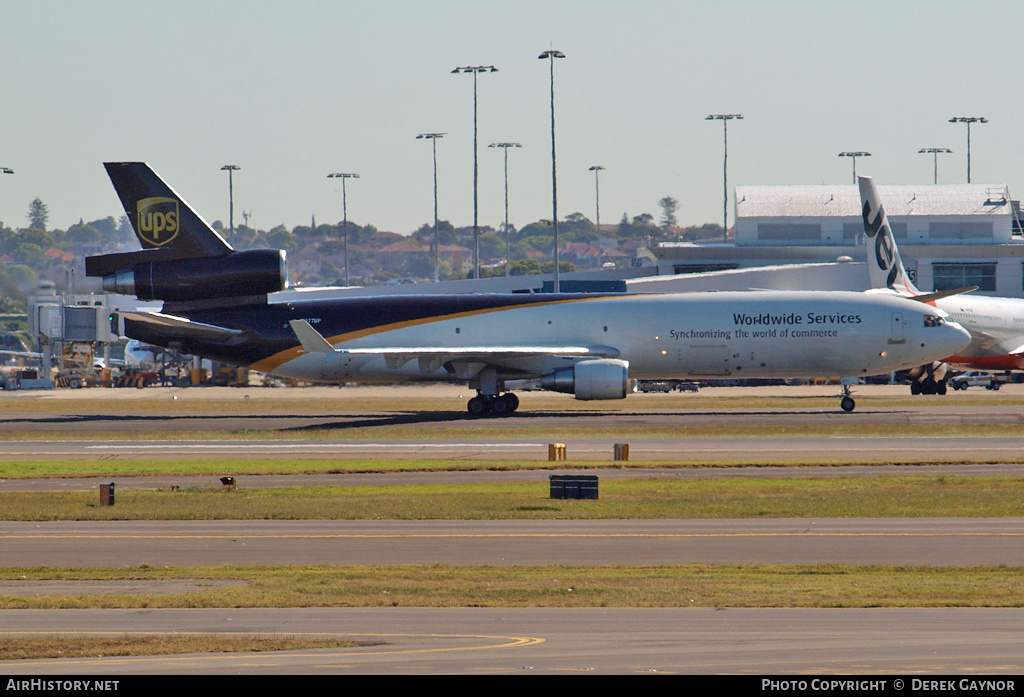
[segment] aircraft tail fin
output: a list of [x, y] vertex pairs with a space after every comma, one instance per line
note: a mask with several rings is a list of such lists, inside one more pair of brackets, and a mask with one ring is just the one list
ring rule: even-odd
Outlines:
[[864, 226], [869, 243], [867, 257], [872, 288], [889, 288], [904, 296], [917, 296], [921, 294], [910, 279], [902, 262], [891, 227], [881, 203], [872, 177], [858, 177]]
[[166, 256], [173, 258], [213, 257], [227, 255], [233, 248], [165, 182], [144, 162], [116, 162], [103, 164], [141, 244], [145, 250], [167, 250]]
[[102, 277], [105, 290], [137, 296], [141, 300], [161, 300], [171, 303], [212, 303], [218, 306], [231, 303], [266, 301], [266, 294], [288, 288], [286, 256], [284, 250], [264, 249], [236, 251], [168, 185], [146, 163], [136, 162], [105, 163], [106, 169], [142, 246], [141, 251], [97, 255], [86, 258], [86, 274], [91, 277]]

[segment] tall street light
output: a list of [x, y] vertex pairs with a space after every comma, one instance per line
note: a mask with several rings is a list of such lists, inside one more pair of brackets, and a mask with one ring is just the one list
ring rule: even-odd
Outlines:
[[948, 120], [951, 123], [965, 123], [967, 126], [967, 183], [971, 183], [971, 123], [987, 123], [988, 119], [984, 117], [954, 117]]
[[234, 241], [233, 212], [233, 171], [237, 171], [241, 168], [236, 165], [226, 165], [220, 168], [223, 171], [228, 171], [229, 177], [229, 220], [230, 238], [233, 243]]
[[724, 148], [723, 173], [723, 193], [724, 197], [723, 204], [723, 241], [727, 241], [727, 203], [728, 199], [727, 178], [727, 155], [728, 151], [727, 142], [727, 125], [729, 120], [742, 120], [744, 117], [740, 114], [714, 114], [706, 117], [706, 120], [721, 120], [723, 124]]
[[853, 183], [857, 184], [856, 167], [856, 157], [864, 157], [871, 156], [871, 153], [863, 151], [846, 151], [838, 154], [839, 157], [849, 157], [852, 159], [853, 169]]
[[937, 155], [941, 153], [951, 153], [952, 151], [947, 148], [923, 148], [918, 151], [919, 154], [933, 154], [934, 162], [934, 184], [937, 184]]
[[510, 275], [510, 240], [508, 206], [508, 148], [520, 148], [522, 144], [510, 142], [503, 142], [501, 143], [492, 143], [488, 147], [496, 147], [504, 149], [504, 162], [505, 222], [506, 252], [506, 264], [505, 275], [507, 279]]
[[599, 196], [599, 172], [605, 169], [602, 165], [590, 166], [589, 171], [593, 171], [595, 175], [595, 196], [596, 218], [596, 227], [600, 237], [600, 219]]
[[550, 63], [550, 95], [551, 117], [552, 167], [553, 214], [552, 218], [554, 229], [554, 264], [553, 293], [560, 293], [560, 278], [559, 241], [557, 207], [556, 149], [555, 144], [555, 124], [553, 67], [555, 58], [565, 58], [565, 54], [556, 50], [547, 50], [537, 57], [542, 60], [547, 58]]
[[359, 178], [359, 174], [349, 173], [330, 173], [327, 178], [340, 178], [342, 183], [343, 193], [343, 212], [344, 220], [343, 227], [344, 249], [345, 262], [344, 265], [344, 283], [346, 287], [349, 286], [349, 263], [348, 242], [347, 219], [346, 180], [350, 178]]
[[463, 73], [471, 73], [473, 77], [473, 128], [474, 138], [473, 151], [474, 173], [473, 190], [474, 212], [474, 277], [479, 279], [480, 273], [479, 246], [478, 199], [478, 151], [477, 128], [477, 74], [482, 73], [493, 73], [499, 70], [492, 65], [487, 66], [475, 66], [457, 67], [450, 72], [454, 74]]
[[417, 136], [417, 139], [427, 139], [432, 142], [433, 154], [433, 176], [434, 198], [434, 245], [433, 243], [434, 279], [435, 284], [439, 281], [439, 255], [438, 232], [438, 196], [437, 173], [436, 140], [443, 137], [446, 133], [425, 133]]

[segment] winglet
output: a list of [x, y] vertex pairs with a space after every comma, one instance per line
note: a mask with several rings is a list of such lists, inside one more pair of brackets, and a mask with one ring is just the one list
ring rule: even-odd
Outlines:
[[332, 353], [336, 350], [321, 334], [314, 329], [308, 321], [299, 319], [301, 320], [290, 320], [289, 323], [300, 342], [304, 350], [308, 353]]

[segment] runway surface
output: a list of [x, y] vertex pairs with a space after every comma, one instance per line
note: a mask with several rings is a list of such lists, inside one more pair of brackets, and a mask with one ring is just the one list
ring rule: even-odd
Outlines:
[[323, 636], [367, 642], [358, 648], [236, 654], [17, 661], [2, 666], [7, 675], [266, 674], [436, 674], [481, 675], [714, 674], [787, 676], [828, 681], [831, 676], [877, 675], [892, 680], [954, 675], [976, 680], [990, 676], [1019, 681], [1024, 653], [1024, 610], [979, 608], [823, 610], [789, 609], [621, 608], [568, 609], [420, 608], [307, 608], [303, 609], [133, 610], [0, 611], [0, 637], [16, 637], [24, 633], [119, 635], [156, 632]]
[[839, 461], [848, 458], [894, 462], [925, 459], [956, 462], [1006, 462], [1024, 457], [1024, 436], [944, 437], [940, 431], [933, 436], [917, 433], [896, 437], [873, 436], [869, 433], [858, 437], [782, 436], [657, 438], [633, 437], [625, 430], [620, 437], [592, 438], [515, 438], [501, 437], [417, 440], [393, 439], [375, 441], [366, 439], [323, 440], [279, 439], [195, 440], [104, 440], [0, 441], [0, 458], [8, 460], [219, 459], [399, 459], [548, 461], [548, 444], [555, 440], [566, 445], [566, 460], [591, 461], [613, 461], [615, 443], [628, 443], [630, 461], [655, 461], [689, 463], [739, 462], [750, 463], [782, 463], [800, 460]]
[[[321, 634], [367, 642], [355, 649], [233, 655], [17, 662], [2, 666], [10, 674], [389, 673], [529, 674], [533, 673], [948, 674], [1018, 674], [1024, 671], [1024, 609], [782, 610], [592, 608], [579, 610], [460, 608], [354, 608], [271, 610], [0, 611], [0, 637], [43, 632], [73, 633], [230, 632]], [[942, 435], [944, 425], [1021, 424], [1020, 406], [964, 406], [952, 401], [942, 406], [861, 409], [851, 414], [825, 409], [779, 409], [675, 411], [630, 408], [611, 412], [532, 412], [505, 419], [470, 420], [455, 412], [330, 414], [116, 415], [4, 413], [0, 431], [74, 433], [71, 440], [0, 441], [0, 460], [267, 459], [467, 459], [535, 461], [547, 468], [547, 438], [519, 438], [518, 428], [615, 429], [622, 437], [566, 439], [568, 460], [611, 461], [614, 443], [630, 442], [630, 469], [600, 469], [600, 477], [730, 477], [877, 476], [895, 473], [1023, 474], [1024, 438], [1015, 436], [951, 438]], [[541, 564], [564, 565], [720, 563], [815, 563], [1024, 566], [1024, 519], [883, 519], [879, 520], [509, 521], [322, 521], [66, 522], [0, 523], [0, 546], [5, 567], [47, 567], [227, 564]], [[369, 485], [436, 482], [545, 480], [559, 470], [318, 475], [239, 477], [239, 487], [336, 484]], [[642, 465], [667, 460], [689, 465], [754, 461], [767, 465], [850, 452], [891, 463], [927, 456], [955, 464], [921, 466], [660, 468]], [[639, 426], [715, 426], [723, 424], [795, 427], [797, 436], [736, 438], [632, 438], [629, 432]], [[89, 489], [108, 479], [0, 480], [0, 492]], [[208, 429], [271, 432], [272, 439], [189, 440], [190, 432]], [[198, 483], [178, 477], [126, 477], [117, 481], [118, 490]], [[861, 426], [862, 436], [824, 439], [815, 430], [835, 422]], [[399, 429], [396, 440], [347, 437], [363, 427], [383, 425]], [[446, 438], [443, 428], [487, 429], [487, 436]], [[160, 433], [163, 439], [115, 440], [109, 436], [131, 431]], [[906, 435], [873, 437], [873, 427], [906, 425]], [[438, 431], [438, 437], [401, 438], [405, 427]], [[28, 592], [5, 582], [0, 594]]]
[[717, 520], [507, 520], [485, 521], [138, 521], [0, 522], [0, 542], [5, 566], [156, 566], [296, 564], [335, 564], [568, 565], [654, 565], [694, 563], [857, 564], [898, 564], [944, 566], [997, 565], [1024, 566], [1024, 519], [1020, 518], [822, 519]]

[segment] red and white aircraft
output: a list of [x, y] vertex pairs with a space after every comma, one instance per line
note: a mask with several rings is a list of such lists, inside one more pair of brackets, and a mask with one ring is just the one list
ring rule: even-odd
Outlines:
[[970, 332], [972, 338], [969, 345], [943, 361], [923, 366], [910, 372], [915, 381], [911, 387], [913, 393], [945, 393], [948, 366], [989, 370], [1024, 370], [1024, 299], [965, 294], [978, 288], [971, 287], [925, 294], [917, 289], [906, 273], [894, 237], [872, 178], [858, 176], [865, 232], [869, 241], [867, 257], [872, 290], [876, 292], [890, 292], [926, 303], [945, 311], [954, 320]]

